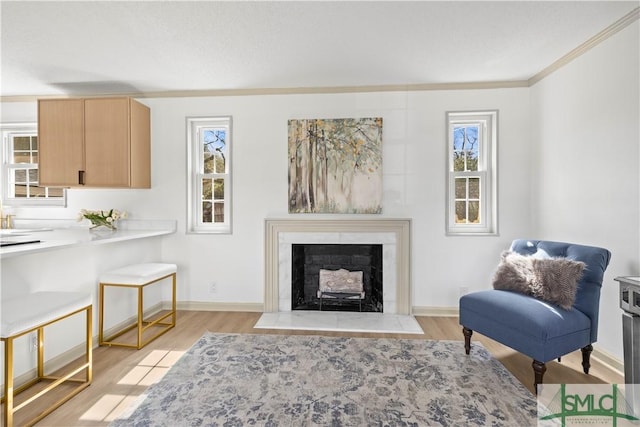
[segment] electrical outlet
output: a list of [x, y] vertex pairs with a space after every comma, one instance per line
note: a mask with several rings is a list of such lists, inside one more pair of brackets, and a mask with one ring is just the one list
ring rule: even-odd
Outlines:
[[38, 347], [38, 340], [37, 335], [36, 333], [32, 333], [30, 337], [30, 351], [33, 352], [37, 351]]
[[217, 289], [217, 286], [215, 282], [214, 282], [210, 284], [209, 289], [209, 293], [216, 293]]

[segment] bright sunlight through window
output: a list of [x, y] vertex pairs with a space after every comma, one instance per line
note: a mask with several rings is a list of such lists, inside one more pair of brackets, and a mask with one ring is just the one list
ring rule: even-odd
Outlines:
[[116, 384], [122, 388], [122, 393], [104, 395], [88, 410], [79, 419], [86, 421], [99, 421], [110, 422], [121, 416], [126, 416], [135, 410], [144, 400], [143, 394], [147, 387], [159, 381], [186, 351], [160, 350], [153, 350], [150, 354], [123, 376]]

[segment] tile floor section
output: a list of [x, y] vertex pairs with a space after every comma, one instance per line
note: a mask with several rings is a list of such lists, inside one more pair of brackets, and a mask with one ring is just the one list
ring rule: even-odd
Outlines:
[[413, 316], [409, 315], [386, 314], [382, 313], [339, 312], [298, 311], [264, 313], [254, 327], [260, 329], [282, 329], [328, 331], [387, 333], [424, 334], [419, 324]]

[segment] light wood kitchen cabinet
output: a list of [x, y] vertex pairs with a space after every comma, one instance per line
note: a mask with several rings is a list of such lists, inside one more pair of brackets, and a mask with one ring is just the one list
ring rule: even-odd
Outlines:
[[84, 101], [80, 99], [66, 99], [64, 100], [40, 100], [38, 104], [39, 180], [41, 185], [56, 186], [78, 185], [79, 170], [84, 170]]
[[62, 187], [150, 188], [150, 113], [149, 108], [131, 98], [120, 97], [116, 98], [54, 99], [38, 100], [38, 125], [40, 184], [44, 186]]

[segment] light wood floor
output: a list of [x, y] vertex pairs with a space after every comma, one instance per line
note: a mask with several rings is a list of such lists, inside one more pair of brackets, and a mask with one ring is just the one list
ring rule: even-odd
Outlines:
[[[262, 334], [378, 337], [416, 339], [461, 340], [460, 351], [464, 352], [462, 332], [456, 317], [416, 317], [425, 332], [424, 335], [378, 334], [271, 330], [253, 328], [261, 313], [211, 312], [181, 311], [175, 328], [140, 350], [112, 347], [101, 347], [94, 349], [93, 380], [91, 385], [37, 424], [37, 426], [106, 426], [133, 400], [142, 393], [151, 382], [165, 373], [171, 365], [185, 351], [205, 332]], [[582, 372], [580, 350], [562, 358], [562, 363], [550, 362], [544, 378], [545, 383], [624, 383], [622, 375], [593, 359], [589, 376]], [[533, 390], [533, 372], [530, 359], [474, 332], [473, 341], [480, 341], [516, 377], [529, 389]], [[16, 414], [15, 425], [19, 426], [24, 424], [21, 420], [37, 415], [41, 409], [28, 407]]]

